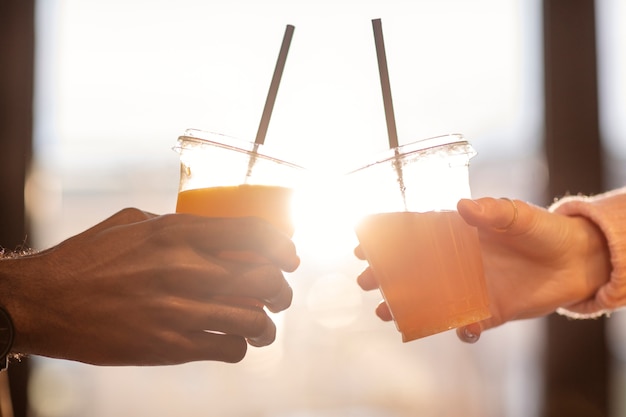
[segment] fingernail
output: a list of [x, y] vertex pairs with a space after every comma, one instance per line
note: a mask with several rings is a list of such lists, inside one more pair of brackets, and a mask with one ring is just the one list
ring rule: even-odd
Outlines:
[[473, 344], [474, 343], [478, 341], [480, 337], [480, 334], [475, 333], [471, 331], [469, 327], [464, 327], [460, 329], [459, 328], [457, 333], [461, 340], [467, 343]]
[[483, 205], [477, 200], [471, 200], [475, 205], [476, 206], [479, 213], [483, 213], [484, 209]]
[[483, 213], [484, 209], [483, 207], [478, 200], [468, 199], [462, 199], [458, 202], [463, 205], [468, 209], [473, 211], [477, 214], [479, 214]]

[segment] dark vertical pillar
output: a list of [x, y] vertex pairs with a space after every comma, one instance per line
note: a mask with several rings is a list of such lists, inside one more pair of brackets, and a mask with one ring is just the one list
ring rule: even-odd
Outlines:
[[[568, 193], [578, 193], [591, 194], [603, 191], [601, 147], [599, 133], [596, 58], [595, 15], [594, 0], [544, 0], [545, 117], [546, 123], [545, 149], [549, 167], [549, 186], [551, 195], [556, 197]], [[605, 343], [605, 320], [573, 321], [554, 315], [548, 318], [548, 327], [545, 374], [545, 406], [543, 415], [549, 417], [591, 417], [608, 415], [608, 356]]]
[[[0, 0], [0, 247], [11, 250], [23, 244], [27, 233], [27, 224], [24, 206], [24, 182], [31, 155], [32, 141], [34, 50], [34, 0]], [[28, 376], [29, 362], [25, 361], [21, 363], [12, 363], [8, 370], [15, 417], [27, 417], [26, 385]], [[0, 297], [11, 296], [0, 293]]]

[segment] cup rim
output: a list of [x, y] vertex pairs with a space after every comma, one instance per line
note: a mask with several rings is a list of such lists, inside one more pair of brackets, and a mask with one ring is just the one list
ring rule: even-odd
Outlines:
[[398, 158], [405, 158], [413, 154], [426, 151], [440, 147], [454, 145], [464, 145], [470, 148], [465, 152], [470, 158], [476, 155], [476, 152], [462, 134], [458, 133], [452, 133], [450, 134], [442, 135], [419, 140], [412, 142], [393, 148], [388, 149], [378, 154], [374, 161], [366, 164], [347, 173], [347, 175], [353, 174], [372, 166], [398, 160]]
[[[178, 137], [178, 144], [171, 149], [180, 154], [183, 150], [191, 148], [184, 143], [192, 143], [202, 145], [211, 145], [243, 153], [250, 156], [254, 154], [256, 158], [264, 159], [297, 169], [305, 170], [305, 168], [297, 164], [286, 161], [283, 159], [271, 156], [264, 151], [264, 145], [247, 141], [231, 136], [215, 132], [191, 128], [185, 130], [184, 134]], [[218, 140], [223, 138], [223, 141]]]

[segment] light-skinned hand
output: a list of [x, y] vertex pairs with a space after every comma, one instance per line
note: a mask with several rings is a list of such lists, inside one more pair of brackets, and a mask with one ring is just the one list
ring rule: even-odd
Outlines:
[[[502, 231], [514, 219], [514, 207], [510, 200], [486, 197], [474, 200], [464, 199], [457, 204], [458, 212], [468, 224], [477, 227], [481, 244], [485, 276], [489, 294], [491, 318], [457, 329], [457, 334], [461, 340], [472, 343], [478, 340], [482, 332], [512, 320], [525, 319], [548, 315], [558, 309], [591, 298], [599, 288], [608, 281], [611, 268], [609, 251], [604, 236], [596, 226], [585, 218], [564, 216], [518, 200], [513, 200], [518, 211], [517, 218], [511, 227]], [[367, 268], [356, 280], [365, 291], [379, 288], [372, 270]], [[382, 301], [376, 309], [377, 315], [386, 322], [392, 319], [387, 305]], [[358, 246], [354, 253], [362, 260], [363, 256]]]

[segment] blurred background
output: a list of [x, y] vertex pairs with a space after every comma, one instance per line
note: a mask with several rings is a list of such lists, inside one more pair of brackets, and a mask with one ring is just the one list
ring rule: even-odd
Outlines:
[[184, 416], [318, 417], [493, 416], [626, 416], [626, 320], [620, 312], [605, 320], [572, 323], [560, 317], [515, 322], [486, 333], [476, 345], [464, 345], [450, 331], [403, 345], [393, 324], [379, 322], [373, 311], [381, 295], [362, 292], [354, 280], [365, 265], [351, 254], [356, 242], [349, 224], [332, 215], [339, 209], [332, 180], [388, 146], [371, 20], [382, 19], [400, 144], [447, 133], [463, 133], [479, 153], [469, 166], [473, 196], [508, 196], [544, 206], [566, 193], [596, 193], [626, 183], [626, 3], [620, 0], [113, 0], [7, 0], [0, 3], [0, 123], [2, 191], [0, 246], [11, 249], [23, 243], [39, 250], [50, 247], [130, 205], [160, 214], [174, 211], [179, 174], [178, 155], [170, 149], [187, 127], [210, 130], [253, 141], [287, 23], [296, 28], [266, 140], [329, 183], [328, 201], [302, 215], [295, 237], [302, 260], [302, 268], [287, 277], [294, 290], [293, 306], [285, 312], [273, 315], [279, 329], [276, 343], [263, 349], [251, 348], [245, 360], [235, 365], [205, 362], [168, 367], [98, 367], [34, 356], [9, 368], [14, 415], [35, 417]]

